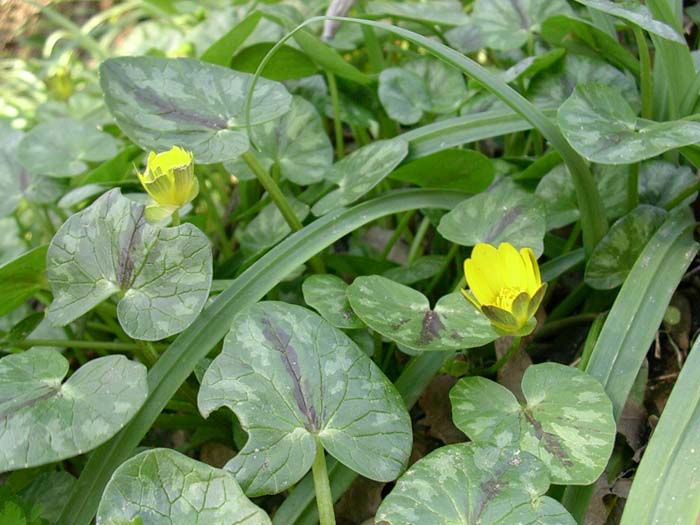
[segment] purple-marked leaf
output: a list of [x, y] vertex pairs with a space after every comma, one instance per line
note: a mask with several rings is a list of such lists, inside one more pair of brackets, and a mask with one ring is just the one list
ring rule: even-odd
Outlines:
[[548, 468], [553, 482], [560, 484], [589, 484], [594, 482], [605, 468], [613, 447], [616, 428], [612, 413], [612, 403], [598, 381], [580, 370], [555, 363], [546, 363], [530, 366], [525, 372], [522, 382], [522, 390], [527, 403], [522, 406], [511, 392], [501, 385], [482, 377], [469, 377], [461, 379], [450, 392], [454, 423], [473, 441], [500, 447], [517, 447], [538, 457]]
[[36, 348], [0, 359], [0, 472], [26, 468], [53, 462], [87, 452], [108, 440], [129, 421], [145, 401], [147, 393], [146, 369], [142, 364], [127, 360], [124, 356], [108, 356], [89, 361], [63, 383], [69, 368], [67, 359], [54, 350]]
[[126, 461], [115, 471], [105, 489], [97, 513], [97, 525], [129, 523], [140, 517], [142, 525], [204, 524], [215, 525], [270, 525], [270, 520], [263, 510], [252, 503], [245, 495], [232, 475], [226, 471], [209, 466], [170, 449], [159, 448], [144, 452]]
[[301, 307], [277, 302], [261, 302], [237, 315], [225, 340], [223, 351], [211, 364], [203, 379], [198, 401], [201, 412], [206, 416], [221, 406], [227, 406], [235, 412], [249, 438], [243, 449], [224, 467], [235, 473], [236, 478], [250, 497], [281, 492], [301, 479], [311, 467], [316, 451], [316, 439], [340, 462], [363, 476], [379, 481], [392, 481], [403, 471], [408, 460], [412, 439], [410, 419], [403, 402], [397, 391], [376, 365], [346, 335], [313, 312]]
[[415, 350], [436, 351], [458, 350], [481, 346], [498, 338], [498, 334], [494, 331], [489, 320], [480, 312], [459, 292], [443, 296], [432, 309], [427, 298], [418, 291], [381, 276], [357, 277], [349, 287], [347, 293], [350, 304], [360, 319], [371, 328], [399, 344]]
[[[107, 105], [121, 128], [134, 142], [145, 149], [164, 151], [176, 144], [194, 152], [195, 160], [200, 163], [214, 163], [234, 159], [249, 149], [246, 127], [245, 103], [253, 75], [187, 58], [172, 59], [146, 56], [115, 58], [103, 62], [100, 68], [101, 84]], [[290, 109], [291, 96], [282, 84], [262, 78], [256, 84], [251, 106], [250, 125], [257, 125], [279, 118]]]
[[496, 246], [503, 242], [509, 242], [518, 248], [531, 247], [538, 257], [543, 251], [543, 241], [546, 228], [544, 205], [539, 198], [519, 189], [514, 184], [506, 182], [499, 184], [489, 191], [473, 196], [457, 205], [453, 210], [443, 216], [438, 227], [438, 232], [448, 240], [464, 246], [473, 246], [479, 243], [488, 243]]
[[55, 297], [48, 310], [48, 318], [54, 325], [63, 326], [73, 321], [113, 295], [119, 294], [120, 298], [117, 309], [119, 322], [130, 337], [143, 340], [159, 340], [182, 331], [197, 317], [207, 299], [212, 280], [212, 257], [209, 241], [203, 233], [191, 224], [183, 224], [177, 227], [159, 228], [146, 222], [144, 213], [145, 207], [122, 196], [117, 188], [106, 193], [84, 210], [70, 217], [61, 227], [51, 242], [47, 256], [47, 275]]
[[341, 278], [334, 275], [312, 275], [303, 282], [302, 289], [305, 302], [317, 311], [325, 319], [335, 327], [343, 329], [359, 329], [366, 325], [359, 319], [350, 306], [346, 293], [348, 286]]
[[550, 483], [546, 467], [534, 456], [514, 448], [499, 448], [469, 443], [461, 443], [440, 448], [418, 461], [399, 479], [391, 493], [385, 498], [378, 510], [375, 521], [376, 525], [510, 525], [519, 524], [542, 525], [575, 525], [575, 520], [559, 502], [545, 495]]

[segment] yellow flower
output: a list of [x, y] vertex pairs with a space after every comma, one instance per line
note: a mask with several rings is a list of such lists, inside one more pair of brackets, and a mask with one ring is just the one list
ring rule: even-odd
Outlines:
[[542, 283], [538, 264], [533, 251], [529, 248], [524, 248], [519, 251], [510, 243], [501, 243], [498, 248], [481, 242], [475, 246], [470, 257], [464, 261], [465, 277], [471, 293], [462, 290], [464, 296], [489, 319], [496, 330], [504, 335], [522, 336], [531, 333], [536, 323], [534, 315], [539, 307], [546, 289], [546, 283]]
[[194, 174], [193, 154], [174, 145], [169, 151], [160, 153], [151, 152], [148, 157], [146, 170], [143, 174], [137, 172], [141, 184], [154, 202], [147, 206], [146, 211], [147, 220], [158, 221], [170, 216], [177, 211], [184, 205], [190, 202], [198, 195], [199, 189], [198, 181]]

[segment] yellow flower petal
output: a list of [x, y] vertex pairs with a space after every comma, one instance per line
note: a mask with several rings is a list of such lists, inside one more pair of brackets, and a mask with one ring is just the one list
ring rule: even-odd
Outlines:
[[531, 248], [524, 248], [520, 250], [520, 254], [524, 262], [529, 277], [527, 290], [531, 297], [535, 294], [542, 284], [539, 267], [534, 253]]
[[503, 262], [505, 269], [503, 278], [507, 287], [517, 290], [526, 290], [528, 281], [525, 266], [522, 258], [513, 245], [509, 243], [501, 243], [498, 248], [498, 256]]
[[473, 297], [471, 293], [464, 289], [460, 289], [461, 293], [479, 310], [481, 310], [481, 306], [477, 300]]

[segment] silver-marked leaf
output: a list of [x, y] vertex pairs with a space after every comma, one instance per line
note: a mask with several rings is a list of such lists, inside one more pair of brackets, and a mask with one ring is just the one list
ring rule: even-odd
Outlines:
[[575, 521], [560, 503], [545, 495], [550, 483], [545, 465], [532, 455], [513, 448], [499, 448], [479, 445], [472, 443], [460, 443], [439, 448], [417, 462], [399, 479], [391, 493], [387, 496], [379, 507], [375, 521], [377, 525], [509, 525], [520, 524], [543, 525], [575, 525]]
[[621, 18], [645, 30], [662, 38], [686, 45], [685, 39], [675, 29], [663, 22], [655, 19], [647, 6], [642, 4], [637, 0], [626, 0], [613, 2], [609, 0], [575, 0], [578, 2], [592, 9], [597, 10], [615, 17]]
[[465, 349], [484, 345], [498, 338], [497, 334], [486, 317], [467, 301], [461, 293], [453, 293], [442, 297], [432, 309], [427, 298], [418, 291], [381, 276], [364, 276], [356, 278], [347, 291], [349, 302], [355, 312], [363, 322], [374, 330], [397, 343], [416, 350], [433, 351], [441, 351]]
[[46, 279], [45, 275], [47, 246], [41, 246], [27, 252], [0, 267], [0, 296], [3, 300], [0, 304], [0, 316], [4, 315], [21, 305], [30, 298], [39, 290], [46, 286]]
[[110, 135], [99, 130], [92, 124], [68, 118], [61, 118], [38, 124], [25, 134], [18, 146], [17, 154], [19, 162], [33, 175], [56, 177], [73, 177], [86, 171], [89, 167], [87, 162], [94, 162], [103, 161], [116, 155], [118, 151], [115, 139]]
[[338, 185], [336, 189], [317, 202], [311, 210], [317, 216], [323, 215], [334, 209], [350, 204], [359, 199], [378, 184], [404, 159], [408, 152], [408, 145], [406, 141], [398, 139], [376, 141], [357, 150], [333, 165], [325, 178]]
[[2, 195], [0, 202], [0, 217], [10, 214], [16, 209], [23, 195], [23, 187], [28, 184], [29, 175], [17, 159], [17, 148], [24, 135], [22, 131], [13, 129], [8, 126], [0, 126], [0, 195]]
[[536, 456], [547, 465], [553, 482], [559, 484], [589, 484], [594, 482], [605, 468], [613, 447], [616, 427], [612, 412], [612, 404], [600, 383], [583, 371], [555, 363], [545, 363], [527, 367], [522, 380], [522, 389], [526, 402], [523, 407], [508, 389], [483, 377], [475, 376], [461, 379], [450, 392], [454, 422], [472, 441], [502, 447], [515, 446]]
[[[259, 212], [243, 230], [237, 230], [236, 234], [243, 250], [248, 255], [253, 255], [272, 247], [291, 233], [291, 228], [282, 215], [275, 203], [269, 203]], [[291, 196], [287, 196], [287, 200], [298, 219], [302, 221], [308, 216], [309, 210], [308, 205]]]
[[145, 207], [122, 196], [118, 189], [113, 189], [102, 196], [86, 209], [70, 217], [61, 227], [51, 242], [47, 256], [47, 275], [55, 297], [48, 309], [48, 318], [54, 325], [63, 326], [73, 321], [113, 295], [121, 295], [117, 309], [120, 325], [130, 337], [143, 340], [158, 340], [182, 331], [196, 318], [206, 302], [212, 279], [212, 257], [209, 241], [203, 233], [191, 224], [183, 224], [177, 227], [159, 228], [147, 223], [144, 215]]
[[[658, 160], [654, 160], [642, 164], [639, 173], [639, 196], [640, 202], [661, 207], [665, 206], [683, 190], [697, 180], [692, 170], [686, 166], [678, 166], [669, 162]], [[697, 197], [697, 192], [687, 198], [683, 205], [690, 205]]]
[[[544, 204], [546, 214], [548, 230], [565, 226], [578, 220], [580, 216], [574, 183], [567, 167], [563, 163], [554, 168], [543, 177], [538, 184], [535, 193]], [[626, 209], [628, 167], [603, 166], [604, 170], [595, 166], [593, 172], [608, 219], [618, 218]]]
[[[106, 59], [100, 66], [100, 79], [106, 102], [121, 129], [137, 144], [145, 149], [163, 151], [177, 145], [193, 151], [198, 163], [214, 163], [234, 159], [249, 149], [245, 110], [246, 98], [253, 76], [190, 58], [166, 58], [141, 56]], [[256, 84], [251, 106], [250, 125], [257, 125], [279, 118], [289, 110], [292, 98], [282, 84], [262, 78]]]
[[566, 138], [576, 151], [590, 161], [603, 164], [628, 164], [657, 156], [669, 150], [700, 142], [700, 122], [682, 120], [663, 122], [654, 122], [637, 118], [635, 112], [617, 90], [601, 84], [578, 85], [570, 98], [559, 108], [557, 117], [560, 127]]
[[249, 438], [243, 449], [225, 467], [235, 473], [236, 478], [249, 496], [278, 493], [300, 480], [311, 468], [318, 442], [336, 459], [359, 474], [377, 481], [394, 480], [405, 468], [410, 453], [412, 439], [410, 418], [403, 401], [393, 385], [363, 351], [342, 332], [314, 313], [302, 307], [276, 302], [262, 302], [237, 315], [225, 340], [223, 350], [206, 372], [199, 393], [199, 408], [205, 416], [221, 406], [227, 406], [235, 412]]
[[383, 1], [374, 0], [367, 3], [367, 8], [369, 13], [373, 15], [379, 15], [393, 17], [408, 20], [448, 26], [454, 26], [467, 24], [469, 20], [468, 16], [464, 13], [460, 2], [452, 0], [432, 0], [428, 3], [407, 1]]
[[[279, 119], [253, 127], [251, 131], [251, 140], [259, 150], [255, 154], [264, 166], [269, 169], [276, 164], [281, 176], [297, 184], [306, 185], [320, 182], [333, 163], [333, 152], [331, 143], [325, 131], [320, 117], [313, 105], [302, 98], [295, 96], [293, 98], [290, 111]], [[242, 180], [254, 180], [255, 176], [245, 162], [240, 159], [225, 163], [225, 168]]]
[[0, 472], [26, 468], [53, 462], [87, 452], [106, 441], [124, 426], [140, 408], [147, 396], [146, 367], [117, 355], [94, 359], [83, 366], [62, 384], [69, 369], [68, 362], [61, 354], [53, 350], [35, 348], [0, 359]]
[[413, 263], [408, 266], [401, 266], [394, 268], [388, 270], [382, 274], [385, 277], [404, 285], [410, 285], [415, 283], [435, 276], [442, 268], [445, 264], [446, 260], [445, 256], [438, 256], [430, 255], [417, 258]]
[[348, 286], [339, 276], [325, 274], [327, 275], [312, 275], [305, 280], [302, 286], [304, 301], [313, 308], [318, 311], [320, 315], [335, 327], [343, 329], [355, 329], [364, 328], [364, 324], [356, 315], [350, 306], [346, 293]]
[[641, 205], [613, 224], [601, 241], [596, 245], [586, 265], [585, 281], [589, 286], [599, 289], [612, 289], [622, 284], [650, 239], [667, 218], [668, 214], [664, 209], [646, 205]]
[[390, 117], [405, 125], [414, 124], [420, 120], [424, 112], [436, 114], [444, 114], [456, 111], [468, 95], [465, 82], [459, 71], [441, 61], [431, 57], [422, 57], [406, 63], [399, 67], [384, 69], [380, 75], [379, 80], [378, 94], [381, 102]]
[[449, 241], [466, 246], [473, 246], [481, 242], [497, 245], [503, 242], [509, 242], [518, 248], [531, 247], [538, 258], [543, 252], [543, 241], [546, 229], [544, 205], [539, 198], [519, 189], [513, 184], [504, 182], [487, 191], [469, 198], [459, 204], [452, 210], [443, 216], [438, 226], [438, 232]]
[[263, 510], [252, 503], [245, 495], [232, 475], [226, 471], [209, 466], [170, 449], [156, 448], [139, 454], [126, 461], [116, 469], [105, 489], [97, 513], [97, 525], [128, 522], [140, 516], [143, 525], [203, 524], [218, 525], [270, 525], [270, 520]]
[[538, 32], [540, 24], [549, 17], [558, 14], [568, 14], [572, 12], [566, 1], [562, 0], [477, 0], [474, 4], [473, 19], [480, 28], [482, 38], [486, 45], [493, 49], [506, 51], [519, 48], [525, 44], [533, 33]]
[[51, 523], [56, 523], [68, 500], [77, 480], [74, 476], [64, 471], [52, 471], [41, 474], [35, 478], [24, 488], [17, 495], [18, 499], [22, 500], [25, 504], [41, 506], [41, 517]]

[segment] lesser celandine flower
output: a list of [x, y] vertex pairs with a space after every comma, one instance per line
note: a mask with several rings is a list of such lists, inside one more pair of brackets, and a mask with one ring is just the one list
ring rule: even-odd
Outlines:
[[546, 290], [546, 283], [542, 283], [538, 264], [533, 251], [529, 248], [524, 248], [519, 251], [510, 243], [501, 243], [497, 248], [489, 244], [481, 243], [475, 246], [470, 257], [464, 261], [465, 276], [470, 292], [462, 290], [465, 296], [489, 319], [496, 330], [504, 335], [520, 336], [529, 334], [533, 330], [536, 323], [534, 317]]
[[193, 154], [177, 146], [173, 146], [169, 151], [160, 153], [150, 152], [147, 161], [147, 167], [144, 173], [138, 173], [139, 180], [146, 191], [154, 202], [146, 207], [146, 216], [148, 220], [158, 221], [172, 215], [176, 224], [179, 220], [177, 213], [182, 206], [192, 201], [197, 195], [199, 191], [198, 181], [194, 174]]

